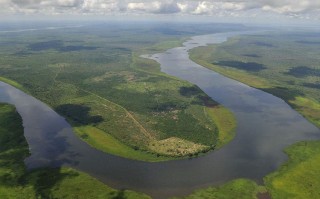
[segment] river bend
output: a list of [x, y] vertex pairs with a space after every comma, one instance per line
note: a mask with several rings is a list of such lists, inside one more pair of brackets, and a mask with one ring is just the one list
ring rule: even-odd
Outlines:
[[211, 152], [204, 156], [198, 158], [155, 163], [150, 163], [126, 159], [107, 154], [94, 149], [79, 139], [73, 132], [71, 127], [64, 118], [60, 116], [46, 105], [38, 100], [7, 84], [0, 82], [0, 101], [14, 104], [22, 117], [25, 135], [30, 147], [31, 156], [24, 161], [29, 168], [34, 168], [46, 166], [69, 166], [86, 172], [113, 187], [131, 189], [144, 192], [156, 198], [164, 198], [175, 195], [184, 195], [190, 193], [193, 189], [222, 183], [237, 178], [249, 178], [260, 182], [264, 176], [277, 168], [286, 161], [287, 157], [283, 152], [284, 148], [298, 141], [316, 139], [320, 139], [320, 130], [287, 105], [283, 100], [274, 96], [218, 74], [195, 63], [189, 59], [188, 51], [195, 47], [224, 42], [228, 38], [242, 33], [222, 33], [192, 37], [180, 47], [170, 49], [163, 53], [143, 56], [155, 60], [161, 64], [161, 70], [168, 74], [188, 81], [198, 86], [213, 99], [231, 110], [235, 115], [238, 123], [235, 139], [220, 150]]

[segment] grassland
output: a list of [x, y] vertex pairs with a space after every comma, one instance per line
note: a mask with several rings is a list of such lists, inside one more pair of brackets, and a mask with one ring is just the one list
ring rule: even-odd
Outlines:
[[220, 148], [231, 141], [234, 137], [235, 136], [236, 120], [232, 112], [220, 105], [212, 107], [206, 108], [207, 114], [210, 116], [217, 126], [219, 130], [218, 139], [216, 147], [216, 149]]
[[[238, 179], [229, 182], [220, 186], [203, 189], [196, 191], [190, 195], [185, 197], [181, 197], [184, 199], [258, 199], [257, 195], [260, 193], [264, 193], [266, 191], [264, 187], [260, 186], [259, 186], [254, 182], [250, 180], [244, 179]], [[179, 199], [177, 198], [171, 198], [174, 199]]]
[[156, 154], [145, 151], [139, 151], [132, 148], [124, 144], [109, 134], [107, 134], [103, 131], [93, 126], [83, 126], [79, 127], [74, 127], [75, 132], [79, 135], [80, 138], [92, 146], [104, 152], [123, 157], [133, 159], [149, 161], [149, 162], [164, 161], [173, 159], [173, 157], [163, 156], [157, 156]]
[[191, 51], [191, 59], [197, 63], [231, 78], [235, 79], [253, 87], [266, 91], [283, 99], [306, 118], [319, 127], [320, 127], [320, 97], [319, 93], [320, 75], [319, 57], [320, 49], [318, 44], [320, 40], [316, 33], [310, 32], [273, 32], [257, 35], [241, 36], [229, 39], [226, 43], [196, 48]]
[[[122, 25], [109, 23], [109, 24], [88, 25], [89, 27], [70, 29], [45, 30], [32, 32], [14, 33], [1, 33], [0, 45], [0, 77], [7, 82], [25, 91], [46, 103], [67, 119], [73, 126], [80, 137], [94, 147], [103, 151], [128, 158], [149, 161], [161, 161], [174, 158], [189, 157], [215, 148], [218, 143], [220, 131], [213, 116], [214, 112], [207, 114], [208, 104], [218, 105], [198, 88], [191, 84], [160, 72], [160, 67], [156, 62], [138, 57], [142, 52], [155, 53], [179, 44], [187, 37], [196, 34], [202, 34], [214, 31], [222, 31], [232, 29], [230, 25], [220, 25], [220, 29], [214, 28], [205, 24], [192, 31], [192, 25], [148, 25], [144, 24]], [[225, 134], [226, 130], [221, 130], [221, 134]]]
[[117, 198], [146, 199], [151, 197], [143, 194], [127, 190], [116, 190], [109, 187], [97, 180], [84, 173], [75, 170], [70, 168], [44, 168], [31, 171], [27, 171], [24, 164], [24, 160], [29, 154], [28, 145], [24, 137], [23, 132], [22, 120], [20, 116], [12, 105], [4, 104], [0, 103], [0, 108], [0, 190], [0, 198], [5, 199], [22, 199], [26, 198], [30, 199], [43, 198], [68, 198], [72, 199], [77, 198], [81, 198], [85, 199], [92, 198], [106, 198], [110, 199]]
[[271, 195], [273, 199], [312, 199], [320, 197], [320, 192], [319, 188], [320, 184], [320, 172], [319, 168], [320, 164], [320, 141], [314, 141], [312, 142], [302, 142], [295, 144], [291, 146], [285, 150], [289, 157], [289, 161], [283, 165], [276, 172], [272, 173], [265, 177], [266, 186]]

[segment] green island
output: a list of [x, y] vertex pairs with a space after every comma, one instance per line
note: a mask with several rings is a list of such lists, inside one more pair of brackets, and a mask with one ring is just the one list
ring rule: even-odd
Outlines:
[[319, 56], [320, 51], [319, 44], [320, 40], [314, 32], [308, 32], [300, 31], [294, 33], [281, 31], [279, 32], [272, 32], [256, 35], [238, 36], [230, 39], [226, 42], [219, 44], [210, 45], [205, 47], [199, 47], [191, 50], [190, 57], [193, 61], [203, 66], [248, 85], [265, 91], [281, 98], [316, 126], [320, 127], [320, 97], [319, 93], [320, 85], [320, 79]]
[[150, 199], [150, 197], [144, 194], [126, 190], [116, 190], [107, 186], [99, 181], [82, 172], [77, 171], [73, 169], [64, 167], [60, 168], [45, 168], [28, 171], [25, 166], [24, 160], [29, 154], [29, 148], [23, 133], [22, 119], [13, 106], [8, 104], [0, 103], [0, 187], [0, 198], [5, 199], [18, 199], [55, 198], [68, 198], [72, 199], [77, 198], [89, 199], [90, 198], [94, 199], [98, 198], [119, 199], [123, 198], [130, 199]]
[[[2, 55], [0, 59], [0, 80], [17, 87], [47, 104], [68, 120], [79, 137], [93, 147], [108, 153], [132, 159], [155, 162], [181, 158], [194, 157], [220, 147], [233, 139], [236, 122], [232, 113], [214, 101], [196, 86], [161, 72], [159, 64], [151, 60], [141, 58], [140, 54], [161, 52], [172, 47], [180, 45], [186, 38], [196, 34], [205, 34], [215, 29], [204, 24], [199, 26], [198, 30], [192, 30], [192, 25], [178, 25], [159, 31], [156, 26], [131, 25], [117, 26], [107, 23], [93, 29], [88, 26], [69, 29], [5, 34], [0, 37], [0, 51]], [[232, 26], [221, 27], [218, 31], [232, 30]], [[237, 26], [233, 29], [242, 28]]]

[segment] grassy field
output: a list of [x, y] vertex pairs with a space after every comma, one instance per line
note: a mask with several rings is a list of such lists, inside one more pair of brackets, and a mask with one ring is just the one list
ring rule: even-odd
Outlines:
[[273, 199], [312, 199], [320, 197], [320, 189], [319, 191], [320, 183], [320, 169], [319, 171], [320, 163], [320, 141], [314, 141], [312, 142], [302, 142], [295, 144], [291, 146], [285, 150], [289, 157], [289, 161], [283, 165], [282, 165], [280, 169], [273, 173], [272, 173], [265, 177], [266, 186], [268, 190], [271, 194]]
[[[129, 158], [148, 161], [161, 161], [174, 158], [189, 157], [215, 148], [217, 144], [223, 140], [218, 138], [226, 133], [225, 129], [220, 130], [212, 111], [208, 115], [205, 106], [216, 103], [198, 88], [191, 84], [160, 72], [160, 67], [156, 62], [138, 57], [143, 53], [155, 53], [180, 44], [188, 37], [197, 34], [229, 30], [240, 30], [242, 26], [223, 25], [209, 26], [207, 24], [199, 25], [197, 30], [192, 29], [192, 24], [164, 24], [152, 25], [148, 24], [122, 25], [109, 23], [92, 25], [71, 29], [62, 29], [6, 34], [1, 32], [0, 43], [0, 76], [4, 81], [25, 91], [51, 106], [71, 123], [82, 139], [94, 147], [103, 151]], [[107, 146], [112, 140], [115, 144]], [[232, 116], [226, 120], [232, 120]]]
[[78, 198], [89, 199], [103, 198], [114, 199], [118, 198], [143, 199], [151, 199], [147, 195], [127, 190], [116, 190], [109, 187], [97, 180], [84, 173], [75, 170], [70, 168], [47, 168], [31, 171], [27, 171], [24, 164], [24, 159], [29, 155], [28, 145], [23, 135], [23, 128], [21, 118], [13, 106], [1, 103], [0, 106], [0, 199], [18, 199], [55, 198], [67, 198], [71, 199]]
[[143, 160], [153, 162], [170, 160], [174, 158], [173, 157], [163, 156], [157, 156], [157, 154], [146, 151], [145, 152], [140, 150], [140, 151], [134, 149], [124, 144], [112, 136], [97, 128], [92, 126], [83, 126], [79, 127], [75, 127], [74, 129], [81, 139], [85, 141], [91, 145], [107, 153], [124, 157], [132, 159]]
[[212, 107], [206, 109], [207, 113], [212, 119], [216, 123], [217, 127], [219, 130], [218, 139], [216, 147], [216, 149], [220, 148], [231, 141], [234, 137], [235, 136], [236, 120], [232, 112], [231, 112], [226, 108], [220, 105]]
[[[262, 193], [266, 192], [265, 188], [261, 186], [259, 186], [254, 182], [250, 180], [244, 179], [236, 179], [220, 186], [203, 189], [196, 191], [190, 195], [185, 197], [180, 198], [183, 199], [258, 199], [257, 194]], [[178, 198], [171, 198], [174, 199], [180, 199]]]
[[191, 59], [203, 66], [218, 72], [226, 76], [237, 80], [275, 95], [283, 99], [306, 118], [319, 127], [320, 127], [320, 74], [319, 57], [320, 49], [319, 45], [320, 39], [316, 32], [274, 32], [257, 35], [241, 36], [230, 39], [225, 43], [196, 48], [191, 51]]

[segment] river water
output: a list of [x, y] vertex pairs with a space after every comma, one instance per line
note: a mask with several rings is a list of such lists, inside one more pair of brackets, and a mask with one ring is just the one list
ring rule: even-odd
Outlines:
[[30, 147], [31, 156], [24, 161], [29, 169], [47, 166], [69, 166], [88, 173], [110, 186], [121, 189], [130, 189], [144, 192], [156, 198], [165, 198], [171, 196], [188, 194], [194, 189], [223, 183], [236, 178], [249, 178], [261, 183], [263, 177], [277, 168], [286, 161], [287, 157], [283, 152], [284, 148], [298, 141], [316, 139], [320, 139], [320, 130], [287, 105], [284, 101], [272, 95], [225, 77], [196, 64], [189, 59], [188, 50], [200, 46], [213, 43], [220, 43], [232, 36], [246, 33], [221, 33], [209, 35], [196, 36], [185, 42], [183, 47], [173, 48], [163, 53], [143, 56], [158, 61], [161, 65], [161, 70], [166, 73], [194, 83], [215, 100], [231, 110], [235, 115], [238, 123], [235, 139], [220, 150], [211, 152], [204, 156], [198, 158], [155, 163], [150, 163], [126, 159], [104, 153], [94, 149], [79, 139], [73, 132], [71, 127], [65, 120], [46, 105], [38, 100], [7, 84], [0, 82], [0, 101], [14, 104], [22, 117], [25, 135]]

